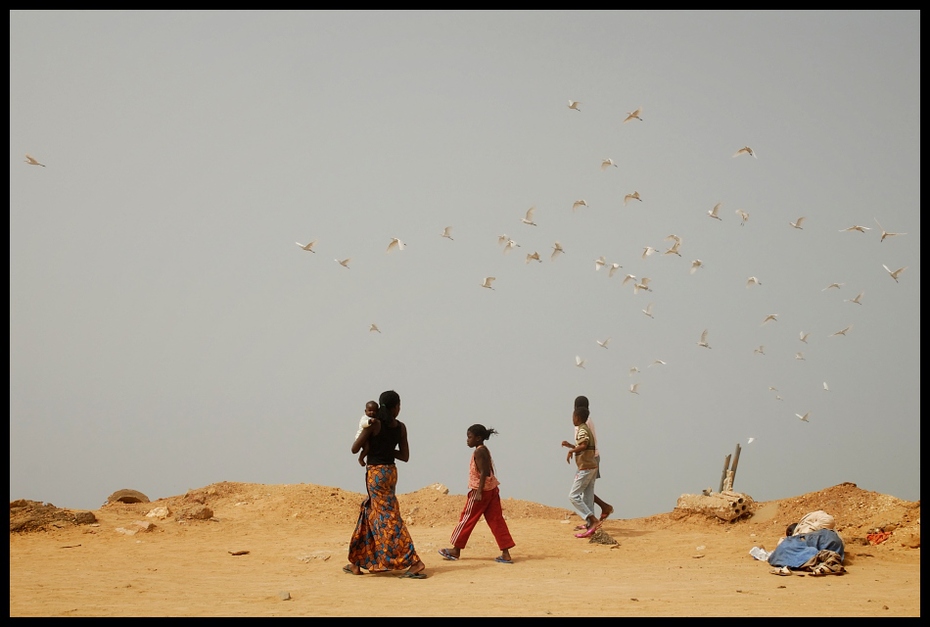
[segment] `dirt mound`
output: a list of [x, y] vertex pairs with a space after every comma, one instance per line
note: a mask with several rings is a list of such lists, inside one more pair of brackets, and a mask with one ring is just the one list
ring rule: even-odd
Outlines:
[[84, 511], [74, 511], [57, 507], [49, 503], [22, 499], [10, 502], [10, 533], [17, 532], [42, 531], [51, 527], [60, 528], [66, 526], [96, 523], [96, 517], [92, 512]]
[[[838, 530], [847, 542], [867, 543], [866, 536], [875, 531], [893, 532], [902, 545], [919, 547], [920, 502], [903, 501], [894, 497], [860, 489], [854, 483], [843, 483], [820, 491], [782, 500], [756, 503], [754, 515], [732, 522], [728, 522], [679, 510], [639, 519], [625, 520], [626, 524], [654, 528], [709, 527], [747, 525], [770, 534], [780, 534], [786, 526], [810, 511], [821, 509], [836, 517]], [[96, 513], [100, 516], [140, 517], [156, 508], [165, 508], [168, 516], [178, 520], [194, 518], [185, 514], [197, 506], [207, 506], [217, 520], [276, 523], [291, 520], [341, 524], [355, 519], [365, 495], [336, 488], [309, 484], [280, 485], [222, 482], [189, 491], [185, 494], [145, 503], [108, 502]], [[449, 526], [457, 521], [465, 502], [465, 495], [449, 494], [445, 486], [434, 484], [410, 493], [398, 495], [402, 514], [407, 524], [421, 526]], [[95, 521], [94, 512], [75, 512], [42, 502], [22, 500], [11, 502], [10, 532], [28, 532]], [[532, 502], [509, 498], [502, 501], [504, 513], [508, 519], [571, 519], [577, 515], [570, 509], [551, 507]]]
[[920, 501], [905, 501], [895, 497], [861, 489], [855, 483], [845, 482], [822, 490], [780, 500], [754, 503], [754, 514], [737, 521], [729, 522], [683, 510], [675, 510], [645, 518], [640, 520], [650, 526], [664, 529], [673, 527], [690, 526], [694, 527], [748, 525], [771, 534], [783, 535], [784, 530], [790, 523], [798, 521], [806, 513], [817, 510], [823, 510], [835, 517], [837, 530], [847, 543], [868, 544], [867, 535], [874, 532], [893, 532], [900, 544], [913, 548], [920, 547]]

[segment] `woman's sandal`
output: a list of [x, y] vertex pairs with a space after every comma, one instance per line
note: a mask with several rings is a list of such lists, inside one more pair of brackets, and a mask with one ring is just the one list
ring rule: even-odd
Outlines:
[[408, 568], [399, 578], [422, 579], [426, 579], [425, 566], [421, 562], [417, 562], [421, 564], [421, 568], [417, 571], [412, 571]]

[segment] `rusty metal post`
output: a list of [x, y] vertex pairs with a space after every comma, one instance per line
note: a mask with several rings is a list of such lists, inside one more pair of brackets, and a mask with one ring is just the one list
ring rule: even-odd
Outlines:
[[[734, 456], [731, 470], [732, 474], [731, 482], [735, 483], [735, 477], [737, 469], [741, 448], [740, 444], [737, 443]], [[733, 488], [732, 483], [731, 485], [731, 491]]]

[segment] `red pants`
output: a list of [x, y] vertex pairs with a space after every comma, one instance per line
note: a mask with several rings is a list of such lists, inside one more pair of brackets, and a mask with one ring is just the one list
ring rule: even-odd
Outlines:
[[515, 546], [502, 512], [499, 488], [483, 491], [481, 500], [474, 500], [478, 490], [470, 490], [458, 524], [452, 532], [451, 539], [453, 546], [459, 549], [464, 549], [472, 532], [482, 515], [488, 524], [500, 550], [510, 549]]

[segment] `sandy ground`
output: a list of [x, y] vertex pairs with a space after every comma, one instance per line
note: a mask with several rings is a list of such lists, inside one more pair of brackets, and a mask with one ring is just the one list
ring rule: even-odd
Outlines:
[[[754, 514], [731, 523], [678, 508], [665, 514], [639, 519], [608, 518], [596, 542], [572, 537], [579, 518], [573, 511], [504, 498], [504, 511], [516, 543], [513, 565], [496, 563], [497, 548], [485, 523], [480, 523], [459, 561], [444, 561], [436, 552], [447, 545], [465, 496], [444, 493], [441, 485], [398, 496], [404, 516], [429, 577], [423, 580], [401, 579], [398, 573], [350, 575], [341, 572], [362, 494], [323, 486], [219, 483], [178, 496], [147, 503], [109, 502], [90, 516], [35, 501], [11, 502], [10, 567], [10, 616], [18, 616], [811, 616], [920, 616], [920, 503], [903, 501], [846, 483], [790, 499], [755, 504]], [[771, 566], [748, 555], [753, 545], [773, 549], [787, 524], [818, 508], [833, 514], [846, 545], [846, 574], [822, 577], [773, 575]], [[882, 544], [870, 545], [867, 534], [880, 530], [891, 533]]]

